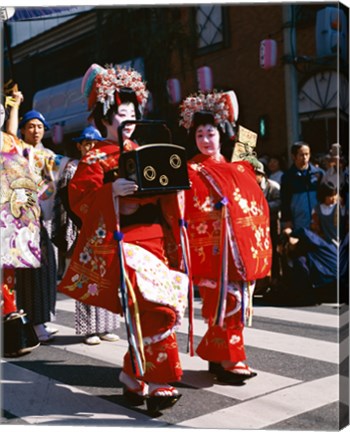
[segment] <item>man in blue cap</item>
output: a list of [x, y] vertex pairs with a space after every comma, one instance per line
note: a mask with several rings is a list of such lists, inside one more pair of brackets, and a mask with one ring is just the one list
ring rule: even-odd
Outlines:
[[85, 156], [86, 153], [93, 148], [95, 140], [96, 141], [101, 141], [103, 140], [102, 136], [98, 130], [96, 128], [91, 125], [89, 125], [82, 131], [81, 136], [71, 139], [77, 143], [77, 147], [82, 157]]
[[41, 113], [35, 110], [32, 110], [25, 113], [19, 124], [19, 128], [22, 136], [25, 142], [34, 146], [35, 147], [42, 146], [41, 142], [43, 138], [44, 134], [46, 130], [51, 129], [45, 118]]
[[18, 306], [26, 311], [32, 323], [40, 342], [45, 343], [52, 339], [57, 329], [50, 327], [47, 323], [54, 319], [56, 302], [57, 271], [56, 256], [54, 248], [50, 238], [55, 187], [69, 158], [58, 155], [43, 145], [42, 141], [45, 131], [50, 128], [44, 116], [36, 110], [32, 110], [25, 113], [19, 123], [19, 127], [23, 141], [33, 147], [35, 152], [40, 153], [42, 166], [35, 167], [47, 185], [47, 189], [40, 197], [41, 216], [40, 221], [40, 240], [43, 253], [39, 268], [29, 269], [16, 269], [16, 297]]

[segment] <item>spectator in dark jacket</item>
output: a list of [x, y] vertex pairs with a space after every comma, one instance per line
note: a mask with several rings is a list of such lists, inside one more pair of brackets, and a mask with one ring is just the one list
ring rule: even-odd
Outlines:
[[289, 228], [293, 230], [303, 227], [310, 227], [312, 210], [317, 203], [317, 190], [324, 174], [324, 171], [310, 163], [310, 147], [307, 143], [299, 142], [293, 145], [291, 151], [294, 163], [285, 173], [282, 177], [281, 188], [281, 200], [282, 204], [281, 211], [282, 230]]

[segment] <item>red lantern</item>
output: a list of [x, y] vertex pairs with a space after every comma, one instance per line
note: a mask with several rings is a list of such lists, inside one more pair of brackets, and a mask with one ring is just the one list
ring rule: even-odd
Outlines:
[[63, 141], [63, 134], [64, 136], [63, 126], [60, 124], [56, 123], [53, 127], [52, 132], [52, 140], [55, 145], [61, 144]]
[[170, 103], [175, 104], [179, 103], [181, 100], [181, 87], [180, 82], [177, 78], [167, 79], [167, 90], [169, 98]]
[[277, 43], [275, 40], [271, 39], [266, 39], [261, 41], [260, 46], [260, 67], [266, 70], [276, 66], [277, 62]]
[[209, 92], [213, 90], [213, 75], [212, 70], [209, 66], [204, 66], [197, 69], [197, 73], [198, 85], [199, 90], [203, 92]]

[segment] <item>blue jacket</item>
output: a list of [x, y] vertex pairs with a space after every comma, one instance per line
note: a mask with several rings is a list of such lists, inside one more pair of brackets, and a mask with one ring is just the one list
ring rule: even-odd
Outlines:
[[281, 186], [281, 220], [282, 222], [292, 221], [294, 231], [300, 228], [310, 228], [312, 210], [317, 203], [317, 192], [318, 186], [325, 172], [320, 168], [318, 168], [311, 164], [309, 166], [306, 170], [302, 171], [300, 170], [293, 164], [284, 174], [282, 177]]

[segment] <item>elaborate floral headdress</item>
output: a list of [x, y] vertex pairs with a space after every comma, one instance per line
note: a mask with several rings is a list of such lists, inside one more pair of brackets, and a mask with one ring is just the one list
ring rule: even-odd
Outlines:
[[223, 92], [214, 91], [213, 93], [208, 93], [206, 94], [201, 92], [191, 95], [184, 100], [180, 106], [180, 120], [179, 124], [188, 130], [193, 126], [193, 117], [196, 112], [203, 111], [207, 111], [213, 114], [215, 125], [219, 126], [224, 124], [226, 120], [232, 123], [238, 120], [238, 102], [235, 94], [233, 91]]
[[138, 103], [142, 109], [146, 106], [149, 93], [140, 73], [131, 68], [125, 68], [118, 65], [108, 65], [104, 68], [96, 64], [93, 64], [84, 75], [82, 83], [82, 92], [88, 99], [88, 107], [90, 111], [97, 102], [102, 103], [104, 108], [104, 115], [108, 110], [108, 109], [118, 101], [118, 94], [121, 88], [126, 87], [134, 91]]

